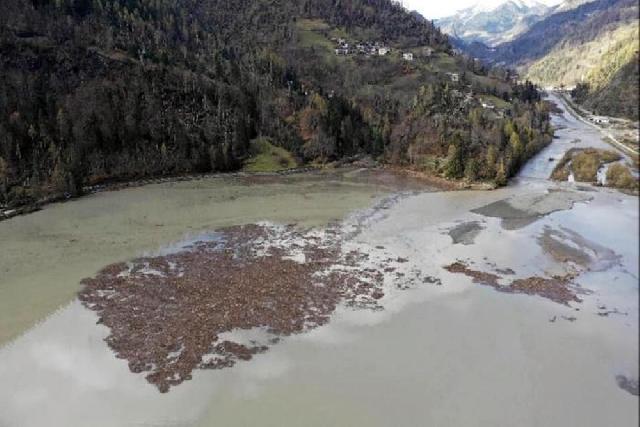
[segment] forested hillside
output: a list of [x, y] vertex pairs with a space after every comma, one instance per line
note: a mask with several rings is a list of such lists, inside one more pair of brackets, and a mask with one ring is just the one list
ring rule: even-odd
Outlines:
[[[549, 139], [548, 114], [533, 85], [513, 85], [507, 72], [487, 68], [468, 58], [453, 56], [447, 38], [429, 22], [388, 0], [76, 0], [3, 0], [0, 4], [0, 205], [26, 204], [49, 194], [79, 194], [84, 186], [109, 181], [197, 172], [228, 171], [241, 168], [261, 140], [287, 150], [302, 162], [323, 162], [357, 154], [369, 154], [386, 162], [424, 169], [453, 178], [485, 179], [502, 182]], [[353, 45], [374, 42], [391, 50], [388, 55], [350, 53], [337, 56], [336, 40]]]
[[586, 3], [572, 9], [553, 14], [535, 24], [526, 32], [513, 41], [499, 46], [496, 51], [493, 59], [511, 64], [520, 64], [529, 63], [545, 56], [561, 45], [582, 43], [596, 39], [606, 29], [617, 28], [620, 23], [626, 24], [631, 23], [638, 19], [638, 3], [634, 0], [597, 0], [592, 2]]
[[502, 44], [493, 51], [479, 44], [461, 46], [466, 50], [483, 59], [516, 67], [528, 78], [544, 86], [575, 86], [580, 83], [577, 100], [597, 113], [638, 119], [638, 52], [640, 40], [638, 33], [638, 2], [634, 0], [599, 0], [591, 2], [567, 2], [557, 7], [557, 11], [536, 24], [528, 31], [511, 42]]
[[[572, 93], [574, 100], [597, 114], [604, 114], [625, 117], [636, 121], [640, 119], [638, 108], [640, 101], [640, 90], [638, 86], [640, 82], [640, 60], [637, 49], [629, 60], [617, 62], [615, 58], [604, 62], [602, 66], [595, 69], [592, 75], [593, 83], [579, 83]], [[606, 77], [606, 80], [598, 80], [599, 76]]]

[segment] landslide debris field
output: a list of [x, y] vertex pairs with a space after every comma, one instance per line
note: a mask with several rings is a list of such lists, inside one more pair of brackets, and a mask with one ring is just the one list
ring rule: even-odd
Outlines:
[[[303, 231], [291, 226], [263, 225], [232, 226], [218, 231], [211, 240], [197, 242], [172, 253], [110, 265], [93, 278], [85, 279], [79, 296], [85, 306], [97, 312], [102, 323], [111, 329], [106, 341], [119, 358], [127, 359], [131, 372], [145, 372], [147, 380], [163, 392], [191, 378], [193, 369], [218, 369], [233, 366], [237, 360], [249, 360], [257, 353], [264, 352], [282, 337], [310, 330], [326, 323], [339, 304], [361, 309], [381, 310], [379, 302], [385, 295], [385, 283], [404, 289], [416, 284], [432, 284], [438, 282], [414, 270], [408, 271], [406, 259], [390, 257], [382, 246], [368, 248], [364, 251], [343, 249], [344, 236], [337, 225], [321, 231]], [[235, 331], [257, 331], [259, 337], [246, 340], [233, 338]]]

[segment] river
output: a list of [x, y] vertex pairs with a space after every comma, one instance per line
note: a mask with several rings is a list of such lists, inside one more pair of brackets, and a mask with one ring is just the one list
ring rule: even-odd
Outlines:
[[[611, 190], [572, 183], [554, 183], [547, 179], [564, 152], [575, 146], [606, 148], [599, 134], [565, 112], [552, 118], [557, 130], [554, 142], [528, 163], [508, 187], [494, 191], [444, 192], [386, 173], [356, 170], [277, 178], [209, 178], [198, 181], [160, 184], [94, 195], [0, 223], [0, 426], [298, 426], [461, 426], [637, 426], [639, 399], [620, 386], [621, 379], [638, 380], [638, 198]], [[222, 370], [195, 370], [191, 379], [162, 394], [139, 374], [131, 373], [125, 360], [117, 358], [105, 342], [110, 330], [76, 299], [80, 279], [93, 276], [102, 266], [148, 254], [157, 254], [225, 226], [266, 221], [321, 229], [337, 221], [345, 227], [357, 224], [357, 232], [344, 243], [344, 250], [381, 247], [406, 262], [403, 273], [419, 271], [432, 277], [435, 284], [401, 287], [402, 275], [396, 275], [380, 301], [383, 310], [361, 310], [339, 305], [327, 325], [286, 338], [253, 359]], [[500, 283], [533, 277], [549, 278], [572, 274], [581, 301], [562, 304], [543, 294], [510, 293], [475, 282], [472, 276], [443, 268], [457, 261], [472, 271], [499, 276]]]

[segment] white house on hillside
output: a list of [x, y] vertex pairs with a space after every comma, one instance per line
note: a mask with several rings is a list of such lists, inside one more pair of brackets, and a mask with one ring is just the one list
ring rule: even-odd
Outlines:
[[459, 82], [459, 74], [457, 73], [447, 73], [447, 74], [452, 82]]

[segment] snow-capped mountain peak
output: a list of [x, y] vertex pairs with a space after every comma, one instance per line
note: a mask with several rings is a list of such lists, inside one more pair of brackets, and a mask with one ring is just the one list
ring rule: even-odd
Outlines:
[[533, 23], [545, 16], [549, 8], [537, 0], [497, 0], [479, 2], [472, 6], [462, 10], [450, 17], [444, 18], [436, 21], [443, 31], [467, 41], [480, 41], [490, 45], [495, 45], [512, 39], [525, 30]]

